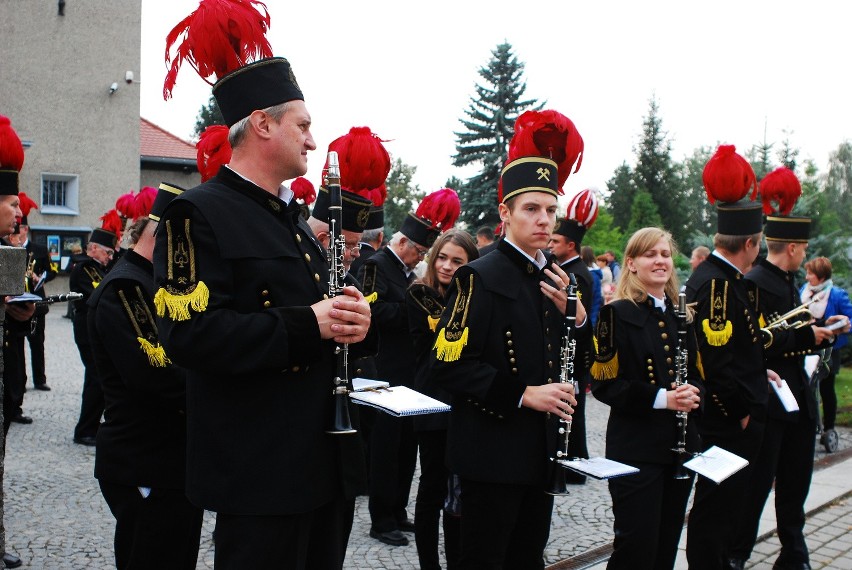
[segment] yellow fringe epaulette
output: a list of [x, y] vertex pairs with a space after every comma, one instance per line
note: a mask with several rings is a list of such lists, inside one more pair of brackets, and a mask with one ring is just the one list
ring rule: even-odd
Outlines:
[[365, 300], [370, 304], [374, 303], [378, 298], [378, 294], [374, 290], [374, 292], [366, 296], [365, 295]]
[[615, 351], [610, 359], [605, 361], [595, 360], [591, 367], [591, 376], [597, 380], [610, 380], [616, 378], [619, 371], [619, 362], [617, 350]]
[[714, 279], [711, 282], [709, 318], [702, 321], [702, 330], [709, 344], [716, 347], [723, 346], [731, 339], [733, 328], [731, 321], [727, 319], [727, 294], [729, 285], [727, 281]]
[[716, 347], [723, 346], [731, 339], [733, 327], [731, 322], [726, 320], [723, 327], [719, 330], [714, 330], [710, 323], [709, 319], [704, 319], [702, 323], [702, 329], [709, 344]]
[[762, 328], [766, 328], [767, 324], [763, 314], [761, 313], [758, 320], [759, 324], [759, 328], [764, 329]]
[[466, 326], [460, 334], [458, 339], [450, 341], [447, 337], [446, 328], [441, 329], [437, 337], [434, 347], [436, 351], [436, 357], [440, 360], [447, 362], [451, 362], [456, 361], [460, 358], [462, 350], [467, 344], [469, 331]]
[[441, 317], [437, 317], [427, 316], [427, 321], [429, 328], [432, 332], [435, 332], [438, 323]]
[[166, 356], [164, 348], [158, 343], [156, 346], [147, 340], [141, 337], [137, 337], [137, 338], [143, 351], [147, 355], [150, 365], [157, 367], [165, 367], [171, 363], [170, 359]]
[[163, 317], [169, 316], [173, 321], [182, 321], [189, 320], [190, 316], [190, 308], [195, 312], [204, 312], [207, 307], [209, 299], [209, 290], [203, 281], [199, 281], [191, 292], [180, 294], [175, 294], [168, 291], [164, 288], [160, 288], [155, 295], [154, 300], [156, 311], [158, 316]]
[[593, 343], [595, 351], [595, 359], [590, 369], [590, 373], [595, 380], [610, 380], [617, 377], [619, 370], [619, 361], [614, 339], [615, 332], [614, 328], [615, 322], [614, 316], [615, 312], [611, 306], [605, 305], [601, 310], [593, 338]]
[[459, 360], [463, 349], [468, 343], [469, 330], [466, 324], [468, 317], [471, 297], [472, 297], [474, 280], [473, 275], [467, 275], [468, 281], [467, 287], [463, 287], [461, 279], [456, 276], [455, 283], [457, 292], [452, 313], [444, 328], [440, 329], [433, 347], [436, 351], [436, 358], [445, 362], [451, 362]]
[[92, 288], [94, 289], [98, 287], [99, 283], [100, 282], [94, 281], [92, 281]]

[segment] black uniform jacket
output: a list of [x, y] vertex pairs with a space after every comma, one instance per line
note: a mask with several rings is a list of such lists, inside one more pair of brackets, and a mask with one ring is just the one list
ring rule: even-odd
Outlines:
[[75, 341], [79, 342], [87, 338], [87, 315], [88, 309], [87, 302], [106, 274], [106, 268], [92, 258], [86, 255], [79, 255], [76, 260], [69, 278], [69, 285], [70, 291], [83, 294], [83, 298], [75, 302], [75, 309], [73, 325]]
[[[807, 413], [811, 418], [816, 419], [817, 413], [815, 397], [804, 370], [804, 356], [823, 346], [817, 346], [811, 326], [807, 325], [800, 328], [791, 330], [773, 329], [768, 333], [764, 332], [766, 367], [775, 371], [787, 382], [799, 405], [800, 412], [787, 412], [773, 393], [769, 398], [768, 407], [768, 415], [773, 418], [783, 420], [796, 421], [799, 413]], [[799, 293], [794, 284], [795, 273], [782, 270], [765, 259], [760, 259], [746, 276], [746, 280], [755, 283], [759, 290], [758, 299], [758, 311], [763, 322], [767, 323], [801, 305]], [[825, 347], [831, 346], [827, 341]]]
[[[665, 312], [655, 309], [653, 299], [649, 298], [639, 305], [623, 298], [603, 306], [596, 328], [598, 351], [592, 373], [594, 378], [593, 389], [595, 397], [611, 407], [607, 429], [606, 456], [617, 460], [667, 464], [674, 463], [675, 455], [672, 451], [679, 439], [676, 413], [672, 410], [654, 409], [653, 405], [660, 389], [671, 390], [677, 374], [678, 322], [672, 305], [669, 301]], [[688, 326], [685, 338], [688, 360], [686, 381], [699, 387], [703, 394], [703, 383], [697, 363], [697, 343], [692, 326]], [[701, 450], [696, 422], [697, 412], [688, 415], [686, 449], [695, 452]]]
[[377, 250], [370, 245], [362, 242], [358, 257], [353, 260], [350, 266], [349, 273], [357, 280], [358, 276], [360, 275], [361, 269], [366, 261], [375, 254]]
[[[448, 292], [446, 308], [438, 325], [437, 346], [431, 351], [432, 377], [453, 396], [448, 436], [448, 460], [450, 469], [463, 477], [485, 482], [544, 486], [548, 460], [548, 450], [555, 446], [555, 433], [547, 432], [547, 414], [520, 406], [522, 394], [527, 386], [559, 381], [560, 364], [559, 353], [564, 316], [541, 292], [539, 283], [545, 278], [542, 271], [505, 240], [501, 241], [496, 250], [458, 269]], [[583, 327], [587, 336], [590, 327]]]
[[409, 333], [408, 314], [405, 302], [405, 293], [409, 285], [402, 262], [386, 246], [378, 251], [365, 262], [360, 275], [364, 295], [370, 300], [372, 315], [371, 327], [378, 331], [378, 353], [375, 359], [376, 367], [381, 380], [388, 381], [392, 385], [414, 386], [414, 372], [415, 352]]
[[[48, 250], [45, 246], [35, 243], [29, 238], [25, 247], [28, 254], [28, 262], [32, 267], [32, 273], [38, 277], [45, 276], [43, 281], [33, 293], [45, 298], [46, 296], [45, 284], [55, 278], [57, 274], [56, 270], [54, 269], [55, 265], [51, 263]], [[48, 312], [50, 306], [44, 305], [40, 307], [36, 307], [36, 314], [42, 315]]]
[[[594, 282], [588, 268], [582, 261], [580, 257], [575, 258], [561, 265], [561, 269], [567, 273], [573, 273], [577, 280], [579, 296], [587, 315], [587, 319], [591, 319], [593, 296], [592, 289]], [[578, 379], [588, 371], [591, 366], [594, 357], [591, 336], [589, 334], [588, 341], [577, 347], [577, 353], [575, 357], [575, 373]]]
[[115, 266], [100, 284], [89, 299], [88, 324], [92, 350], [105, 398], [105, 422], [99, 427], [95, 464], [95, 476], [102, 481], [132, 486], [177, 489], [184, 489], [186, 455], [185, 372], [169, 361], [160, 343], [154, 315], [154, 291], [153, 266], [149, 261], [131, 250]]
[[[406, 300], [410, 337], [414, 347], [416, 368], [413, 388], [422, 393], [446, 403], [451, 401], [451, 396], [446, 390], [439, 386], [431, 376], [430, 355], [435, 342], [435, 329], [443, 311], [445, 300], [438, 291], [423, 283], [415, 283], [410, 286], [406, 293]], [[414, 416], [415, 431], [446, 430], [448, 426], [449, 413], [437, 413]]]
[[728, 435], [741, 432], [739, 420], [750, 415], [759, 420], [765, 418], [769, 390], [763, 358], [763, 346], [756, 309], [756, 289], [736, 268], [714, 255], [710, 255], [695, 271], [686, 283], [685, 289], [688, 303], [695, 303], [695, 328], [703, 366], [707, 399], [701, 422], [702, 433]]
[[171, 201], [159, 223], [154, 263], [161, 339], [170, 359], [187, 370], [187, 495], [193, 503], [209, 510], [231, 514], [280, 515], [308, 512], [328, 502], [338, 493], [340, 477], [335, 437], [324, 433], [332, 418], [332, 390], [336, 364], [331, 341], [322, 340], [311, 305], [323, 299], [328, 290], [328, 270], [324, 252], [292, 200], [290, 206], [223, 166], [216, 177]]

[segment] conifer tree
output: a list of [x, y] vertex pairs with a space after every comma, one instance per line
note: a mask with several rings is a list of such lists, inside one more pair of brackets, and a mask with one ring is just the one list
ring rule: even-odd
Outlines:
[[633, 181], [633, 173], [629, 165], [624, 161], [614, 172], [612, 177], [606, 182], [607, 190], [607, 197], [606, 201], [613, 218], [613, 225], [623, 231], [628, 227], [630, 221], [631, 209], [636, 190]]
[[475, 86], [476, 94], [471, 97], [469, 106], [465, 111], [465, 118], [459, 119], [465, 130], [456, 133], [456, 154], [452, 157], [454, 166], [481, 165], [479, 173], [466, 181], [461, 188], [457, 188], [462, 206], [460, 220], [473, 229], [485, 224], [496, 225], [499, 221], [497, 210], [497, 187], [501, 171], [506, 159], [515, 121], [522, 112], [530, 108], [541, 109], [535, 99], [522, 99], [526, 89], [526, 83], [522, 78], [524, 66], [513, 53], [511, 45], [505, 42], [496, 47], [488, 64], [478, 71], [484, 82]]
[[224, 125], [225, 121], [216, 101], [212, 94], [207, 104], [201, 107], [197, 116], [194, 131], [194, 137], [198, 138], [208, 126], [215, 125]]
[[398, 157], [393, 163], [390, 171], [386, 180], [387, 194], [384, 204], [384, 234], [389, 237], [401, 228], [402, 223], [408, 213], [414, 212], [425, 193], [420, 191], [419, 186], [411, 183], [417, 167], [403, 163]]

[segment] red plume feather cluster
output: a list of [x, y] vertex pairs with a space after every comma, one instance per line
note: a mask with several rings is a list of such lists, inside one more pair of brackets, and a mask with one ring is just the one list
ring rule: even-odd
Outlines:
[[433, 228], [439, 229], [443, 232], [453, 227], [460, 214], [460, 201], [456, 191], [449, 188], [443, 188], [425, 196], [415, 212], [416, 216], [430, 222]]
[[115, 209], [111, 209], [104, 214], [100, 219], [102, 223], [101, 227], [106, 230], [115, 233], [119, 240], [120, 240], [123, 229], [124, 223], [118, 213]]
[[129, 219], [133, 219], [135, 216], [135, 199], [136, 197], [133, 190], [120, 196], [115, 203], [115, 209], [122, 218]]
[[390, 156], [382, 143], [386, 142], [367, 127], [352, 127], [347, 135], [339, 137], [329, 145], [328, 150], [338, 152], [340, 166], [341, 188], [368, 198], [376, 206], [380, 206], [384, 203], [387, 192], [385, 181], [390, 170], [391, 164]]
[[24, 152], [22, 144], [19, 137], [11, 125], [10, 119], [0, 114], [0, 168], [20, 172], [24, 162]]
[[316, 193], [314, 185], [310, 181], [303, 177], [298, 177], [291, 183], [290, 188], [294, 193], [294, 197], [306, 205], [312, 204], [316, 198]]
[[38, 209], [38, 205], [24, 192], [19, 192], [19, 206], [21, 210], [24, 217], [28, 216], [32, 209]]
[[210, 125], [204, 131], [196, 144], [197, 154], [197, 165], [203, 183], [216, 175], [220, 167], [230, 162], [232, 151], [228, 138], [229, 128], [223, 125]]
[[562, 187], [572, 172], [576, 173], [581, 167], [584, 148], [583, 139], [570, 119], [555, 110], [546, 110], [542, 111], [528, 111], [519, 116], [514, 125], [515, 132], [509, 147], [508, 162], [526, 156], [542, 156], [553, 159], [558, 165], [558, 181], [559, 195], [563, 193]]
[[146, 186], [141, 189], [135, 198], [134, 211], [133, 220], [144, 216], [148, 216], [150, 212], [157, 195], [157, 191], [155, 188]]
[[165, 62], [169, 69], [164, 84], [163, 96], [166, 101], [171, 97], [179, 68], [184, 61], [188, 62], [206, 82], [213, 85], [209, 78], [214, 77], [218, 80], [229, 73], [253, 61], [273, 56], [272, 49], [265, 35], [270, 25], [270, 19], [266, 4], [257, 0], [201, 0], [198, 8], [174, 27], [166, 38]]
[[599, 205], [598, 197], [594, 191], [590, 189], [585, 189], [573, 196], [569, 202], [567, 209], [566, 218], [577, 221], [587, 229], [591, 227], [595, 221], [598, 215]]
[[[792, 171], [785, 167], [779, 167], [765, 176], [759, 185], [761, 197], [763, 204], [763, 210], [766, 215], [777, 213], [785, 216], [789, 215], [802, 193], [800, 181]], [[773, 205], [773, 202], [778, 204], [777, 211]]]
[[705, 166], [703, 173], [703, 182], [710, 204], [714, 204], [717, 200], [722, 202], [735, 203], [747, 195], [751, 189], [751, 200], [755, 199], [758, 186], [754, 172], [750, 164], [743, 157], [736, 153], [735, 145], [721, 145]]

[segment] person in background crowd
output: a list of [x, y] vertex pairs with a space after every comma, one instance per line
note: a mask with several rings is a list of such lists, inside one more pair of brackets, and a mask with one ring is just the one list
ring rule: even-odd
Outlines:
[[[460, 510], [456, 500], [457, 478], [450, 473], [445, 464], [448, 413], [420, 415], [414, 418], [414, 427], [418, 442], [421, 470], [415, 506], [415, 539], [421, 570], [435, 570], [441, 568], [438, 551], [438, 527], [442, 509], [445, 551], [448, 570], [458, 568], [460, 553]], [[409, 328], [416, 355], [415, 390], [444, 402], [450, 402], [450, 395], [436, 384], [429, 372], [429, 354], [435, 342], [435, 326], [445, 306], [447, 290], [457, 269], [480, 256], [471, 236], [462, 230], [453, 229], [440, 234], [428, 254], [428, 266], [425, 277], [411, 285], [406, 294]]]
[[593, 280], [590, 319], [592, 326], [596, 325], [600, 310], [603, 305], [602, 276], [603, 274], [596, 262], [593, 248], [590, 246], [581, 246], [581, 258], [588, 269]]
[[709, 248], [705, 246], [696, 246], [692, 251], [691, 256], [689, 261], [692, 271], [695, 271], [698, 266], [709, 256], [710, 252]]
[[613, 251], [608, 249], [604, 254], [606, 258], [607, 265], [610, 269], [612, 273], [613, 283], [617, 283], [619, 277], [621, 272], [621, 267], [618, 262]]
[[[852, 321], [852, 303], [847, 292], [832, 283], [832, 263], [827, 257], [817, 257], [805, 263], [806, 283], [800, 290], [802, 303], [810, 303], [808, 309], [815, 318], [822, 319], [842, 314]], [[835, 390], [835, 379], [841, 365], [840, 350], [849, 343], [849, 335], [845, 334], [837, 337], [831, 352], [828, 375], [820, 380], [819, 388], [823, 411], [822, 416], [823, 428], [820, 443], [825, 446], [829, 437], [837, 437], [834, 431], [837, 408], [837, 396]], [[818, 299], [813, 301], [818, 294]]]
[[615, 286], [612, 271], [608, 264], [608, 259], [605, 253], [597, 256], [596, 260], [597, 264], [601, 271], [602, 275], [601, 284], [604, 304], [609, 303], [615, 290]]
[[[639, 468], [639, 473], [608, 480], [614, 515], [614, 551], [606, 567], [613, 570], [635, 568], [639, 560], [644, 568], [673, 569], [694, 474], [681, 466], [686, 457], [700, 450], [700, 439], [694, 418], [680, 419], [677, 414], [695, 412], [701, 404], [703, 382], [697, 365], [697, 344], [691, 315], [677, 315], [679, 286], [673, 263], [675, 247], [671, 234], [658, 228], [648, 227], [639, 230], [629, 238], [624, 254], [625, 272], [619, 280], [613, 301], [602, 309], [596, 333], [597, 355], [592, 370], [594, 396], [611, 407], [606, 434], [606, 457]], [[680, 359], [684, 358], [685, 379], [678, 376]], [[672, 451], [682, 441], [686, 453], [680, 455]]]
[[482, 226], [477, 230], [476, 235], [476, 240], [477, 248], [481, 249], [482, 248], [491, 244], [494, 242], [494, 230], [488, 226]]

